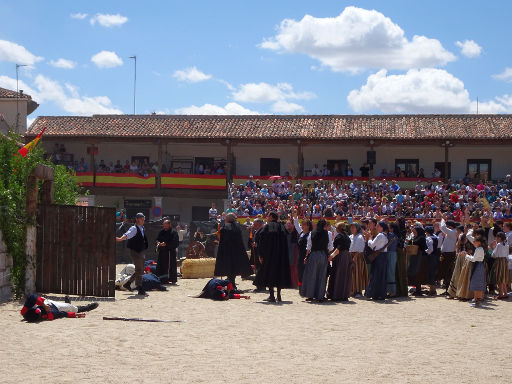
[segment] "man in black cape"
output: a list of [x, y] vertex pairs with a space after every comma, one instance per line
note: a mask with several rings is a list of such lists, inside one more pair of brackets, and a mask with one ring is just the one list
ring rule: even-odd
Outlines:
[[214, 274], [216, 276], [227, 276], [227, 278], [233, 285], [236, 291], [235, 279], [238, 274], [244, 277], [251, 275], [253, 271], [248, 258], [244, 243], [240, 226], [234, 214], [231, 213], [226, 216], [225, 223], [220, 230], [220, 237]]
[[264, 226], [259, 235], [258, 249], [262, 264], [253, 284], [257, 287], [269, 286], [270, 296], [265, 300], [271, 302], [277, 302], [274, 293], [274, 288], [277, 288], [277, 301], [282, 301], [281, 296], [281, 288], [291, 288], [291, 281], [287, 243], [286, 230], [282, 223], [278, 223], [278, 214], [275, 212], [271, 212], [268, 217], [268, 223]]
[[179, 236], [176, 230], [172, 227], [169, 219], [165, 219], [163, 222], [163, 228], [158, 235], [157, 238], [158, 263], [157, 265], [156, 274], [160, 279], [162, 283], [169, 283], [173, 285], [177, 283], [177, 273], [176, 250], [179, 245]]

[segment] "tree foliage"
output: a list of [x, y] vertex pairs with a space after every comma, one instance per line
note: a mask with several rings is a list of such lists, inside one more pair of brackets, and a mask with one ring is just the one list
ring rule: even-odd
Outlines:
[[71, 173], [63, 166], [57, 166], [44, 159], [44, 150], [39, 144], [34, 148], [24, 158], [16, 154], [22, 137], [10, 132], [7, 136], [0, 135], [0, 226], [7, 249], [13, 261], [11, 272], [11, 279], [16, 297], [20, 296], [24, 290], [26, 259], [25, 250], [26, 230], [28, 219], [25, 209], [26, 203], [27, 179], [37, 164], [44, 164], [50, 166], [54, 169], [54, 198], [56, 204], [62, 204], [75, 205], [79, 192], [79, 188]]

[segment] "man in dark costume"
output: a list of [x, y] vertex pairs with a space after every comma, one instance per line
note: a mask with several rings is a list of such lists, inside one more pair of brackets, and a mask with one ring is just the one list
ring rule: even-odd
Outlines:
[[233, 292], [234, 288], [233, 284], [228, 280], [224, 280], [213, 278], [206, 284], [202, 291], [199, 295], [194, 297], [203, 298], [209, 298], [213, 300], [219, 300], [217, 301], [232, 299], [240, 299], [242, 298], [247, 299], [251, 298], [248, 296], [237, 294]]
[[[264, 222], [260, 217], [254, 220], [252, 231], [253, 229], [252, 236], [249, 240], [249, 243], [251, 251], [251, 260], [254, 264], [256, 272], [261, 269], [260, 256], [259, 243], [261, 235], [262, 230], [264, 226]], [[266, 290], [264, 286], [259, 286], [254, 290], [257, 292]]]
[[176, 250], [179, 245], [179, 236], [176, 230], [172, 228], [170, 220], [166, 219], [163, 223], [163, 230], [161, 230], [157, 237], [158, 263], [157, 265], [156, 274], [163, 283], [177, 284], [177, 273]]
[[236, 216], [231, 213], [226, 216], [225, 223], [220, 230], [220, 237], [218, 250], [215, 267], [214, 276], [226, 276], [236, 289], [235, 279], [238, 274], [244, 277], [251, 275], [253, 271], [249, 261], [243, 240], [240, 226], [236, 220]]
[[282, 224], [278, 222], [278, 214], [275, 212], [271, 212], [268, 217], [268, 222], [263, 228], [260, 235], [258, 245], [262, 266], [257, 275], [253, 283], [256, 287], [260, 287], [264, 286], [269, 287], [270, 295], [267, 301], [272, 302], [276, 301], [274, 294], [274, 287], [277, 287], [277, 301], [282, 301], [281, 296], [281, 288], [291, 288], [291, 281], [287, 243], [286, 230]]

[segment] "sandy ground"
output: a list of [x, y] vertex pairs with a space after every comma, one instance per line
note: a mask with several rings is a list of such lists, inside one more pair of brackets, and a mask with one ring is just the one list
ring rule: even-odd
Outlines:
[[[241, 383], [435, 383], [510, 383], [512, 379], [512, 365], [510, 361], [512, 302], [487, 302], [484, 309], [472, 309], [468, 303], [447, 300], [442, 297], [391, 301], [384, 304], [355, 299], [347, 304], [312, 304], [304, 302], [295, 290], [283, 290], [283, 304], [268, 304], [262, 301], [267, 295], [263, 293], [250, 293], [252, 299], [221, 302], [186, 297], [200, 291], [207, 280], [179, 280], [179, 287], [170, 287], [168, 292], [152, 292], [143, 300], [129, 292], [118, 292], [115, 301], [102, 301], [98, 309], [88, 313], [85, 319], [64, 319], [36, 324], [22, 323], [18, 303], [0, 304], [0, 382], [7, 383], [32, 382], [37, 383], [50, 382], [125, 383], [129, 382], [160, 383], [203, 383], [218, 382]], [[142, 317], [186, 321], [182, 323], [154, 323], [103, 321], [102, 316]], [[239, 287], [244, 290], [252, 290], [251, 281], [242, 281]]]

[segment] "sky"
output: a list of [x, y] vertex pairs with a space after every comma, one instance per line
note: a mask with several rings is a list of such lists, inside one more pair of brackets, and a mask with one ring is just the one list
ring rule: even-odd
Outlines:
[[260, 1], [169, 1], [93, 0], [85, 1], [1, 0], [0, 5], [0, 87], [16, 89], [16, 64], [28, 65], [19, 69], [19, 88], [33, 97], [41, 106], [30, 116], [29, 124], [36, 116], [62, 115], [133, 114], [134, 76], [134, 54], [137, 58], [136, 114], [344, 114], [467, 113], [480, 113], [512, 113], [512, 52], [509, 41], [511, 25], [512, 1], [500, 0], [489, 2], [470, 0], [303, 1], [299, 0]]

